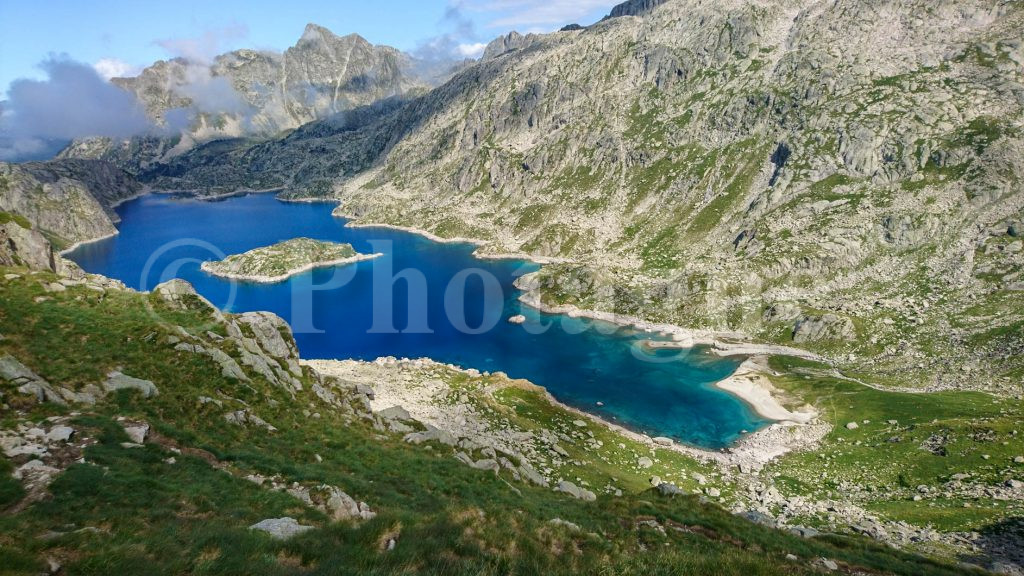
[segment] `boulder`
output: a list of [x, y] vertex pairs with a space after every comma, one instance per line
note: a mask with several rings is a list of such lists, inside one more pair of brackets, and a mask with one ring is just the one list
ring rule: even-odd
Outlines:
[[298, 355], [290, 327], [283, 319], [276, 315], [268, 312], [248, 312], [239, 316], [237, 320], [250, 328], [256, 341], [262, 350], [272, 357], [285, 360], [290, 359], [296, 359]]
[[357, 502], [347, 494], [336, 487], [330, 486], [325, 486], [321, 488], [327, 492], [327, 498], [323, 506], [326, 512], [335, 520], [368, 520], [374, 518], [376, 515], [365, 502]]
[[645, 457], [640, 457], [637, 461], [637, 465], [641, 468], [646, 469], [652, 467], [654, 463], [652, 459], [648, 457], [644, 456]]
[[56, 389], [45, 380], [9, 354], [4, 354], [0, 359], [0, 378], [16, 386], [19, 393], [35, 396], [38, 402], [51, 402], [61, 405], [67, 405], [62, 389]]
[[845, 427], [849, 430], [855, 430], [859, 428], [859, 425], [855, 422], [848, 422]]
[[286, 540], [296, 535], [312, 529], [314, 527], [301, 525], [294, 519], [290, 517], [284, 517], [275, 519], [266, 519], [250, 526], [249, 529], [265, 532], [274, 539], [279, 540]]
[[219, 318], [223, 318], [221, 312], [209, 301], [197, 293], [193, 286], [187, 281], [179, 279], [173, 279], [158, 285], [153, 289], [152, 293], [158, 296], [164, 301], [176, 308], [183, 309], [191, 309], [199, 305], [207, 309]]
[[549, 484], [548, 480], [542, 475], [528, 464], [522, 463], [517, 469], [521, 476], [523, 478], [533, 484], [544, 487], [547, 487]]
[[61, 425], [62, 426], [56, 426], [52, 428], [47, 432], [46, 437], [47, 441], [52, 442], [65, 442], [69, 441], [75, 432], [73, 428]]
[[657, 486], [659, 494], [666, 497], [673, 497], [683, 495], [685, 495], [685, 491], [684, 491], [677, 486], [673, 484], [669, 483], [662, 483]]
[[107, 375], [107, 379], [102, 384], [103, 388], [108, 392], [115, 392], [119, 390], [137, 390], [146, 398], [158, 395], [159, 391], [153, 382], [132, 377], [124, 374], [118, 371], [112, 371]]
[[656, 444], [668, 447], [673, 445], [674, 441], [670, 438], [666, 437], [655, 437], [651, 440]]
[[449, 446], [455, 446], [458, 442], [452, 435], [445, 431], [434, 427], [428, 427], [426, 431], [408, 433], [403, 438], [406, 442], [418, 445], [425, 442], [436, 441]]
[[150, 426], [144, 423], [142, 424], [124, 426], [124, 430], [134, 444], [144, 444], [149, 432]]
[[592, 501], [596, 500], [596, 495], [591, 491], [578, 487], [571, 482], [563, 480], [559, 482], [555, 489], [556, 491], [568, 494], [575, 498], [587, 501]]

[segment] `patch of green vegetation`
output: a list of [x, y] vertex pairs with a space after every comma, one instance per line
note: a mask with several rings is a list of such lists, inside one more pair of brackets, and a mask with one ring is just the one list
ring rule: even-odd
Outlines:
[[31, 222], [22, 216], [17, 214], [1, 211], [0, 212], [0, 225], [6, 224], [10, 222], [13, 222], [25, 229], [31, 229], [32, 227]]
[[[907, 518], [923, 519], [939, 529], [977, 529], [1018, 512], [1006, 507], [979, 504], [970, 492], [940, 501], [927, 494], [936, 492], [958, 472], [969, 472], [969, 481], [989, 487], [1002, 486], [1008, 479], [1024, 477], [1024, 467], [1014, 467], [1013, 458], [1024, 452], [1024, 436], [1015, 432], [1024, 413], [1018, 403], [975, 392], [949, 392], [918, 394], [880, 390], [835, 376], [830, 368], [805, 360], [778, 357], [771, 360], [771, 367], [782, 374], [771, 379], [775, 386], [814, 405], [825, 419], [835, 426], [817, 451], [788, 455], [769, 467], [770, 474], [779, 474], [791, 495], [808, 495], [827, 498], [842, 491], [849, 498], [851, 485], [858, 485], [857, 496], [867, 506], [895, 520]], [[966, 515], [953, 515], [941, 509], [958, 505], [962, 510], [965, 504], [975, 503]], [[922, 500], [913, 501], [919, 486], [931, 487]], [[859, 424], [855, 430], [846, 429], [849, 421]]]
[[723, 181], [716, 196], [709, 202], [691, 219], [687, 231], [689, 235], [702, 236], [719, 224], [731, 210], [736, 208], [735, 203], [748, 193], [759, 170], [763, 158], [762, 149], [755, 140], [747, 140], [726, 149], [721, 155], [715, 171], [720, 173]]

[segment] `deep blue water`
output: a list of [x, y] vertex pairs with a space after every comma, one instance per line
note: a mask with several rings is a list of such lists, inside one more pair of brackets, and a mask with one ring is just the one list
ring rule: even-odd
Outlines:
[[[291, 322], [303, 358], [372, 359], [385, 356], [432, 359], [482, 371], [501, 371], [545, 387], [560, 401], [653, 436], [668, 436], [700, 447], [721, 448], [738, 438], [741, 430], [753, 431], [768, 424], [742, 402], [710, 385], [732, 373], [739, 360], [718, 358], [700, 351], [646, 351], [637, 343], [653, 337], [600, 322], [541, 313], [519, 304], [513, 282], [517, 276], [537, 269], [536, 265], [514, 260], [480, 260], [473, 257], [471, 244], [440, 244], [414, 234], [380, 228], [345, 228], [343, 219], [332, 217], [332, 204], [281, 203], [270, 194], [255, 194], [214, 202], [151, 195], [125, 203], [117, 210], [122, 219], [119, 236], [80, 247], [69, 256], [87, 271], [118, 279], [135, 289], [148, 289], [171, 277], [184, 278], [213, 303], [232, 312], [270, 310]], [[381, 258], [343, 267], [320, 269], [271, 285], [229, 282], [202, 273], [198, 263], [300, 236], [351, 243], [359, 252], [386, 254]], [[373, 275], [415, 269], [423, 280], [377, 282], [376, 295]], [[445, 310], [463, 310], [464, 326], [474, 329], [492, 324], [494, 328], [478, 334], [464, 332]], [[462, 272], [471, 269], [483, 271], [493, 278], [490, 298], [479, 274]], [[516, 313], [528, 317], [524, 325], [512, 325], [505, 320]], [[448, 287], [461, 271], [464, 294]], [[391, 323], [381, 314], [374, 323], [374, 304], [380, 312], [394, 311]]]

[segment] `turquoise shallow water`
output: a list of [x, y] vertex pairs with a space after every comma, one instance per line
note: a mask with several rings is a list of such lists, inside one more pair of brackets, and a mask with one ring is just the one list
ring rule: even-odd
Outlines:
[[[695, 351], [646, 350], [638, 343], [652, 337], [602, 322], [544, 314], [520, 304], [513, 283], [516, 277], [537, 269], [536, 265], [516, 260], [479, 260], [472, 256], [473, 245], [437, 243], [414, 234], [381, 228], [344, 228], [345, 220], [332, 217], [333, 205], [285, 203], [266, 193], [211, 202], [152, 195], [125, 203], [117, 210], [122, 218], [119, 236], [80, 247], [69, 256], [87, 271], [116, 278], [137, 289], [149, 289], [172, 276], [185, 279], [215, 304], [232, 312], [270, 310], [291, 322], [303, 358], [372, 359], [383, 356], [432, 359], [482, 371], [501, 371], [546, 387], [558, 400], [634, 430], [707, 448], [721, 448], [738, 439], [741, 430], [754, 431], [768, 424], [742, 402], [712, 385], [730, 374], [740, 362]], [[300, 236], [351, 243], [360, 252], [382, 252], [381, 258], [335, 269], [318, 269], [274, 285], [231, 283], [201, 272], [198, 263]], [[407, 270], [417, 270], [412, 281], [374, 282], [374, 275]], [[505, 320], [516, 313], [526, 315], [526, 324], [516, 326]], [[462, 310], [454, 318], [445, 310]], [[381, 321], [390, 310], [392, 322]], [[486, 284], [480, 275], [494, 278]]]

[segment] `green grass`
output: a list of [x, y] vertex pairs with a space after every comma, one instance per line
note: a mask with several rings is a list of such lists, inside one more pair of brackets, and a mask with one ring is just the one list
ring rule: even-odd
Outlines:
[[[960, 471], [972, 473], [972, 480], [987, 486], [1002, 486], [1009, 478], [1024, 478], [1024, 466], [1014, 465], [1012, 459], [1024, 453], [1024, 435], [1015, 432], [1024, 413], [1019, 403], [976, 392], [949, 392], [917, 394], [884, 391], [827, 375], [830, 371], [813, 363], [789, 358], [773, 358], [772, 367], [784, 374], [773, 379], [774, 385], [813, 404], [834, 428], [817, 451], [788, 455], [769, 468], [792, 495], [828, 497], [841, 491], [840, 483], [844, 481], [872, 488], [872, 495], [864, 497], [868, 506], [891, 519], [922, 520], [940, 529], [977, 529], [1021, 510], [982, 504], [963, 514], [952, 514], [948, 509], [974, 500], [956, 499], [933, 508], [931, 498], [916, 502], [911, 499], [919, 485], [939, 487]], [[946, 438], [943, 456], [921, 448], [932, 437]], [[847, 422], [858, 422], [857, 430], [847, 430]]]
[[0, 225], [6, 224], [10, 222], [13, 222], [26, 229], [31, 229], [32, 225], [27, 219], [20, 215], [3, 211], [0, 211]]

